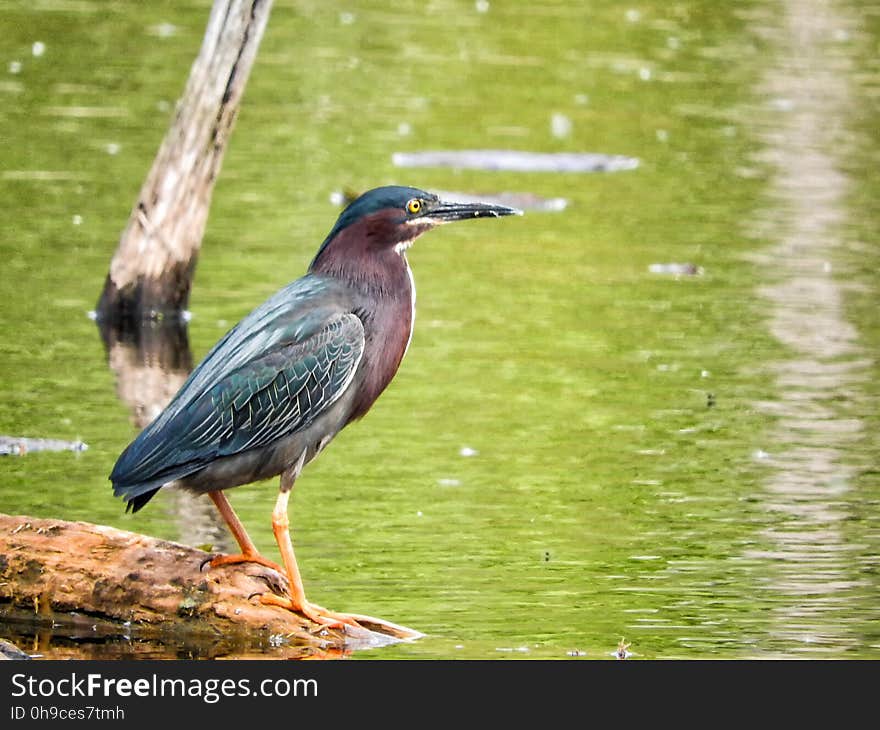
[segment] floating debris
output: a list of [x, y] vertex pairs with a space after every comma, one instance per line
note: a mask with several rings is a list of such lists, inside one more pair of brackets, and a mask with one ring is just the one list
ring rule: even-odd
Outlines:
[[570, 136], [573, 126], [571, 119], [567, 116], [561, 113], [554, 113], [551, 117], [551, 134], [557, 138], [564, 138]]
[[703, 275], [704, 271], [703, 267], [688, 263], [655, 263], [649, 265], [649, 272], [656, 274], [679, 276], [698, 276]]
[[52, 451], [69, 451], [80, 452], [88, 449], [88, 445], [81, 441], [66, 441], [62, 440], [5, 436], [0, 436], [0, 455], [24, 455], [29, 452]]
[[399, 167], [450, 167], [460, 169], [496, 170], [527, 172], [611, 172], [635, 169], [639, 164], [639, 159], [618, 155], [611, 155], [600, 153], [539, 153], [509, 150], [471, 150], [467, 151], [431, 151], [408, 153], [393, 153], [392, 158], [393, 164]]
[[173, 23], [164, 22], [149, 27], [147, 30], [148, 34], [161, 38], [169, 38], [177, 34], [178, 28]]
[[611, 654], [619, 660], [623, 660], [627, 659], [633, 655], [628, 650], [631, 645], [632, 644], [624, 641], [626, 640], [622, 637], [619, 642], [616, 651]]

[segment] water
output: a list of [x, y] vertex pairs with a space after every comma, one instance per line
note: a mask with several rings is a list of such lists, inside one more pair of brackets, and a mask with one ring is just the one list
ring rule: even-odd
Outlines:
[[[365, 420], [343, 433], [300, 479], [291, 504], [294, 536], [309, 595], [326, 606], [381, 616], [427, 633], [419, 642], [353, 654], [381, 658], [611, 658], [623, 636], [635, 658], [879, 657], [880, 517], [878, 386], [878, 130], [880, 6], [877, 2], [591, 3], [490, 4], [437, 0], [431, 3], [275, 4], [216, 190], [191, 300], [190, 346], [196, 362], [240, 316], [303, 271], [336, 215], [332, 194], [394, 182], [485, 196], [511, 192], [567, 201], [562, 210], [445, 228], [421, 239], [410, 253], [419, 299], [415, 337], [399, 375]], [[111, 495], [106, 474], [143, 419], [128, 403], [159, 369], [144, 367], [131, 381], [119, 381], [88, 312], [96, 303], [112, 253], [200, 44], [210, 3], [59, 3], [0, 3], [5, 32], [0, 43], [0, 189], [4, 274], [0, 282], [0, 435], [88, 443], [88, 449], [2, 457], [2, 512], [96, 522], [193, 543], [226, 540], [206, 509], [197, 520], [174, 494], [163, 494], [133, 517]], [[640, 161], [635, 169], [589, 174], [394, 167], [393, 153], [481, 149], [619, 155]], [[277, 485], [271, 482], [235, 489], [229, 496], [262, 551], [276, 556], [269, 520]], [[60, 635], [41, 638], [41, 653], [60, 656], [84, 642]], [[124, 641], [88, 644], [94, 654], [128, 656]], [[156, 648], [158, 655], [209, 655], [207, 646]]]

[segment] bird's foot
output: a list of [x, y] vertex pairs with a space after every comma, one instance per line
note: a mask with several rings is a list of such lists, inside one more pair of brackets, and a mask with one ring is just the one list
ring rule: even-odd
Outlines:
[[211, 568], [215, 568], [226, 565], [231, 565], [243, 563], [255, 563], [271, 569], [285, 576], [285, 571], [281, 566], [257, 553], [242, 553], [240, 554], [225, 554], [214, 556], [206, 560], [202, 564], [202, 569], [207, 563]]
[[311, 602], [305, 601], [301, 604], [295, 602], [291, 599], [271, 594], [262, 594], [259, 601], [265, 605], [276, 605], [300, 614], [312, 621], [327, 628], [343, 628], [347, 625], [359, 629], [383, 634], [400, 639], [412, 640], [421, 637], [421, 633], [409, 628], [367, 615], [351, 613], [343, 613], [331, 611]]
[[341, 628], [345, 625], [362, 628], [353, 615], [334, 612], [307, 601], [297, 602], [290, 598], [267, 593], [259, 596], [260, 602], [265, 605], [275, 605], [300, 614], [304, 616], [313, 622], [331, 628]]

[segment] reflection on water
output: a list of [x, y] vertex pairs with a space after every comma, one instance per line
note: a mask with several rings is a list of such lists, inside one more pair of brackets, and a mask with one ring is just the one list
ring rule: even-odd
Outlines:
[[[136, 323], [129, 320], [97, 321], [99, 331], [106, 350], [108, 364], [115, 378], [117, 396], [130, 409], [133, 423], [140, 431], [156, 418], [184, 382], [193, 368], [193, 364], [185, 317], [167, 317], [162, 319]], [[178, 526], [179, 540], [188, 545], [197, 546], [212, 546], [219, 551], [228, 551], [234, 543], [212, 503], [206, 497], [175, 489], [169, 491], [168, 513]]]
[[861, 467], [852, 460], [864, 431], [862, 421], [840, 404], [860, 398], [861, 387], [869, 377], [870, 360], [866, 358], [856, 325], [847, 318], [843, 288], [848, 272], [838, 264], [837, 251], [845, 246], [844, 231], [850, 213], [846, 206], [851, 181], [842, 170], [847, 139], [844, 121], [853, 109], [848, 80], [854, 69], [849, 44], [833, 41], [856, 32], [856, 23], [838, 5], [822, 1], [788, 0], [778, 23], [760, 27], [775, 56], [760, 84], [757, 95], [768, 103], [756, 133], [764, 145], [762, 157], [774, 170], [767, 206], [757, 223], [761, 234], [775, 243], [755, 258], [769, 280], [759, 291], [770, 304], [768, 328], [789, 353], [785, 359], [768, 364], [778, 388], [774, 399], [757, 404], [775, 423], [764, 460], [770, 470], [761, 503], [781, 519], [762, 533], [770, 548], [748, 554], [766, 561], [770, 574], [765, 588], [776, 596], [772, 631], [793, 651], [838, 651], [841, 645], [857, 645], [861, 639], [840, 618], [853, 590], [864, 585], [853, 573], [853, 555], [862, 547], [851, 543], [842, 528], [851, 515], [848, 500], [852, 479]]

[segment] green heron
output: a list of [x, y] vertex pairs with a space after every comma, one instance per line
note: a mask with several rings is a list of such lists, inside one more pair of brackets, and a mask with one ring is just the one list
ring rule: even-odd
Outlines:
[[[173, 482], [185, 489], [210, 496], [240, 547], [240, 554], [215, 556], [210, 566], [256, 561], [285, 573], [289, 583], [289, 597], [261, 594], [262, 603], [283, 606], [321, 624], [340, 625], [371, 617], [331, 612], [306, 600], [289, 530], [288, 503], [290, 493], [304, 466], [316, 457], [343, 427], [365, 414], [395, 375], [409, 345], [413, 329], [415, 290], [405, 251], [416, 238], [441, 223], [521, 213], [517, 209], [485, 203], [441, 201], [436, 195], [415, 188], [392, 186], [370, 190], [347, 206], [318, 250], [305, 276], [286, 286], [244, 318], [214, 346], [163, 411], [123, 451], [110, 475], [115, 495], [126, 499], [127, 509], [137, 513], [163, 486]], [[272, 516], [273, 532], [283, 560], [284, 569], [260, 555], [222, 490], [279, 475], [280, 491]]]

